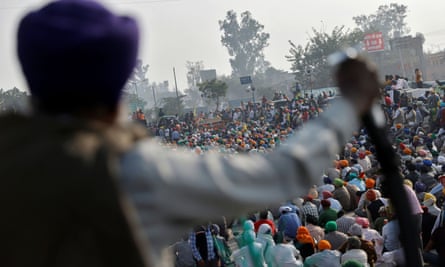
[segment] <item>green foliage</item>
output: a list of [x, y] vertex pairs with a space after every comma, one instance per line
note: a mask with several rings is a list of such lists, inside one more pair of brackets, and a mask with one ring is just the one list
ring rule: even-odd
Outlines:
[[136, 65], [134, 69], [132, 74], [129, 79], [130, 82], [141, 82], [148, 79], [147, 78], [146, 76], [148, 71], [149, 66], [148, 64], [144, 65], [142, 61], [141, 59], [137, 60]]
[[396, 32], [397, 32], [402, 36], [409, 33], [410, 30], [405, 20], [407, 16], [408, 7], [406, 5], [394, 3], [387, 5], [383, 5], [379, 6], [377, 11], [373, 14], [367, 15], [361, 15], [353, 17], [353, 19], [359, 29], [364, 32], [367, 33], [378, 31], [381, 31], [386, 41], [394, 37]]
[[[142, 60], [137, 60], [136, 65], [124, 88], [124, 92], [128, 94], [131, 99], [132, 103], [143, 103], [143, 105], [139, 104], [137, 105], [143, 108], [147, 103], [148, 100], [151, 106], [155, 106], [154, 99], [152, 91], [149, 86], [149, 79], [147, 78], [147, 74], [149, 66], [148, 64], [146, 65], [143, 64]], [[137, 101], [132, 101], [138, 98], [140, 99]], [[135, 94], [135, 96], [131, 96], [131, 94]]]
[[201, 101], [201, 95], [200, 91], [196, 88], [197, 89], [188, 88], [190, 89], [186, 89], [184, 92], [186, 95], [186, 99], [185, 97], [184, 102], [185, 106], [193, 108], [198, 106]]
[[0, 112], [11, 112], [15, 113], [25, 111], [29, 104], [29, 96], [26, 92], [22, 91], [21, 92], [18, 88], [14, 87], [13, 89], [8, 90], [0, 89]]
[[185, 96], [186, 95], [182, 95], [178, 97], [180, 98], [174, 97], [169, 97], [163, 98], [161, 102], [162, 104], [162, 108], [166, 115], [173, 115], [177, 114], [179, 115], [183, 113], [184, 107], [183, 99]]
[[226, 17], [223, 21], [219, 21], [220, 30], [222, 31], [221, 42], [228, 50], [230, 57], [230, 62], [232, 69], [232, 75], [240, 77], [240, 76], [251, 75], [263, 71], [269, 64], [264, 58], [263, 49], [268, 46], [269, 33], [263, 32], [264, 26], [254, 19], [252, 17], [251, 13], [247, 11], [241, 13], [241, 21], [239, 22], [236, 13], [232, 10], [227, 12]]
[[220, 98], [226, 96], [227, 91], [228, 87], [226, 83], [220, 80], [215, 79], [213, 80], [204, 82], [198, 85], [202, 97], [216, 102], [216, 109], [218, 110], [220, 102]]
[[294, 75], [291, 74], [282, 70], [279, 70], [272, 67], [268, 67], [264, 73], [259, 73], [253, 77], [254, 83], [256, 90], [257, 101], [264, 95], [267, 99], [272, 99], [275, 92], [288, 93], [287, 90], [293, 91], [295, 87], [296, 83]]
[[312, 28], [312, 34], [309, 39], [309, 42], [304, 46], [295, 44], [291, 41], [289, 41], [291, 47], [289, 51], [291, 54], [286, 56], [287, 60], [292, 63], [291, 69], [295, 74], [296, 80], [301, 82], [305, 88], [304, 89], [328, 87], [335, 85], [330, 72], [331, 68], [328, 64], [327, 59], [329, 55], [345, 47], [354, 46], [363, 40], [363, 32], [357, 29], [353, 31], [351, 31], [343, 26], [336, 26], [329, 34], [323, 31], [318, 31], [314, 28]]
[[204, 69], [204, 65], [202, 61], [193, 62], [189, 61], [186, 62], [187, 74], [187, 78], [188, 86], [191, 88], [193, 88], [197, 86], [201, 79], [200, 75], [200, 71]]
[[127, 99], [130, 111], [134, 112], [137, 109], [145, 110], [147, 103], [146, 101], [134, 93], [127, 93], [123, 96]]

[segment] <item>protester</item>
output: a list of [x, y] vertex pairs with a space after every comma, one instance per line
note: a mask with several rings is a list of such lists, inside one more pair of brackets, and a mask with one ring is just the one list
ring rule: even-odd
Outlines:
[[306, 258], [304, 262], [304, 267], [322, 267], [324, 266], [337, 267], [341, 266], [340, 261], [341, 253], [336, 250], [331, 250], [331, 244], [326, 240], [320, 240], [318, 243], [318, 252]]
[[360, 249], [361, 245], [361, 241], [356, 237], [349, 237], [347, 241], [346, 251], [341, 257], [341, 263], [343, 264], [348, 261], [351, 260], [355, 260], [359, 262], [364, 266], [369, 266], [368, 262], [367, 255], [362, 249]]
[[276, 233], [276, 229], [274, 221], [268, 218], [269, 216], [269, 210], [267, 209], [263, 210], [259, 213], [259, 218], [255, 223], [254, 221], [254, 226], [255, 232], [259, 232], [258, 231], [262, 224], [266, 224], [270, 226], [271, 230], [271, 234], [273, 237]]
[[[362, 227], [362, 238], [367, 241], [372, 242], [373, 246], [374, 244], [375, 251], [377, 254], [377, 259], [380, 259], [382, 255], [383, 251], [383, 238], [377, 230], [370, 228], [370, 224], [368, 219], [366, 218], [357, 217], [356, 223]], [[368, 255], [368, 260], [373, 258], [372, 256], [371, 258], [369, 253], [367, 253]], [[374, 260], [375, 263], [378, 260]], [[361, 243], [364, 244], [364, 242]]]
[[350, 216], [345, 214], [337, 219], [336, 221], [338, 230], [339, 231], [343, 233], [347, 234], [349, 229], [356, 221], [355, 217]]
[[231, 259], [234, 263], [235, 261], [236, 266], [257, 267], [267, 267], [264, 257], [262, 253], [263, 249], [262, 245], [255, 241], [255, 234], [253, 229], [247, 229], [244, 233], [243, 238], [244, 238], [243, 242], [245, 244], [239, 249], [232, 252]]
[[319, 225], [322, 227], [324, 227], [327, 222], [337, 220], [337, 212], [333, 209], [331, 208], [331, 204], [330, 200], [326, 199], [323, 199], [321, 203], [322, 211], [320, 214], [319, 221]]
[[426, 247], [431, 237], [432, 230], [434, 226], [437, 216], [433, 215], [429, 212], [428, 208], [424, 206], [422, 206], [423, 211], [424, 211], [422, 215], [422, 233], [421, 231], [422, 237], [422, 244], [424, 248]]
[[274, 266], [273, 257], [273, 248], [275, 245], [275, 241], [273, 240], [271, 227], [267, 224], [262, 224], [259, 229], [257, 235], [256, 242], [260, 243], [262, 246], [262, 253], [267, 265], [270, 266]]
[[305, 223], [307, 223], [308, 217], [311, 217], [316, 220], [316, 223], [314, 224], [318, 224], [319, 214], [317, 206], [313, 203], [312, 204], [313, 198], [313, 197], [309, 195], [307, 195], [304, 199], [303, 205], [301, 210], [302, 212], [303, 218]]
[[213, 240], [213, 244], [216, 249], [217, 255], [219, 259], [220, 265], [224, 267], [229, 266], [233, 264], [231, 261], [230, 257], [232, 252], [231, 251], [225, 239], [220, 234], [220, 229], [219, 225], [213, 223], [210, 227], [211, 232]]
[[293, 239], [288, 237], [285, 237], [282, 243], [277, 244], [273, 249], [272, 254], [274, 263], [277, 264], [274, 266], [281, 267], [302, 267], [303, 263], [301, 259], [300, 253], [295, 247], [292, 243]]
[[190, 233], [189, 241], [192, 251], [193, 257], [197, 266], [204, 266], [215, 267], [220, 265], [220, 261], [218, 255], [217, 249], [213, 240], [211, 231], [209, 227], [197, 226], [191, 234]]
[[[444, 266], [445, 262], [445, 223], [445, 217], [443, 211], [438, 218], [439, 220], [439, 224], [437, 228], [433, 231], [430, 239], [424, 250], [425, 251], [423, 255], [426, 262], [430, 263], [436, 266]], [[430, 252], [434, 249], [436, 250], [437, 254]]]
[[280, 232], [281, 236], [285, 237], [286, 236], [293, 239], [297, 233], [297, 229], [301, 226], [301, 222], [300, 219], [295, 212], [293, 212], [291, 208], [288, 206], [281, 206], [280, 209], [281, 213], [280, 217], [278, 221], [278, 231]]
[[336, 178], [334, 181], [335, 190], [332, 192], [333, 198], [339, 201], [342, 208], [346, 211], [350, 211], [351, 205], [350, 195], [348, 191], [344, 185], [344, 181], [342, 179]]
[[[358, 224], [356, 223], [352, 225], [348, 231], [348, 235], [353, 237], [357, 237], [358, 238], [360, 242], [360, 246], [359, 248], [365, 252], [367, 256], [367, 260], [368, 266], [374, 267], [376, 263], [378, 258], [374, 243], [363, 238], [363, 234], [362, 227]], [[345, 253], [347, 248], [347, 243], [346, 241], [339, 249], [340, 252]]]
[[312, 216], [308, 216], [306, 220], [306, 227], [309, 231], [310, 235], [314, 238], [315, 242], [317, 242], [323, 239], [324, 239], [324, 229], [317, 225], [318, 224], [318, 220], [317, 220]]
[[188, 241], [188, 237], [184, 237], [184, 238], [172, 245], [173, 254], [175, 255], [175, 267], [194, 267], [195, 265], [195, 261], [194, 261], [192, 249]]
[[385, 203], [382, 198], [378, 198], [378, 196], [377, 192], [373, 189], [369, 189], [365, 194], [367, 199], [370, 203], [367, 205], [368, 217], [372, 224], [374, 224], [375, 220], [379, 217], [378, 211], [380, 207], [385, 206]]
[[303, 261], [309, 256], [315, 253], [315, 248], [316, 250], [314, 238], [311, 236], [309, 230], [304, 226], [300, 226], [297, 231], [296, 237], [294, 241], [294, 244], [300, 253], [301, 257], [302, 257]]
[[382, 235], [384, 243], [384, 247], [383, 252], [387, 252], [388, 251], [390, 252], [398, 249], [401, 248], [401, 244], [399, 239], [400, 229], [398, 222], [398, 221], [394, 212], [390, 212], [389, 217], [388, 216], [389, 221], [383, 226], [382, 231]]
[[[339, 212], [343, 210], [343, 208], [340, 202], [336, 199], [334, 197], [332, 193], [332, 192], [326, 190], [322, 192], [323, 200], [328, 200], [330, 203], [330, 207], [338, 213]], [[320, 207], [320, 214], [322, 210], [322, 207]]]
[[335, 221], [330, 221], [326, 224], [325, 229], [325, 240], [329, 241], [331, 245], [332, 249], [337, 250], [340, 248], [343, 243], [347, 241], [347, 235], [337, 230], [337, 225]]

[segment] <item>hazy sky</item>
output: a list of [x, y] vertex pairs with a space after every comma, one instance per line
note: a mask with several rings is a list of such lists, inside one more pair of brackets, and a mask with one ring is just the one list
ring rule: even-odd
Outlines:
[[[308, 1], [298, 0], [102, 0], [105, 4], [121, 14], [130, 14], [137, 18], [141, 26], [142, 34], [140, 57], [145, 63], [150, 65], [148, 77], [151, 82], [169, 80], [170, 85], [174, 85], [172, 69], [176, 69], [179, 90], [186, 88], [186, 61], [203, 61], [205, 68], [215, 68], [218, 74], [230, 74], [229, 56], [226, 49], [221, 45], [218, 21], [224, 19], [227, 11], [232, 9], [238, 13], [249, 10], [254, 18], [266, 27], [264, 31], [270, 33], [269, 46], [265, 51], [266, 58], [274, 67], [288, 71], [291, 65], [285, 59], [290, 47], [287, 40], [291, 40], [297, 44], [305, 44], [312, 27], [330, 32], [334, 26], [344, 25], [349, 28], [355, 27], [352, 16], [375, 13], [379, 5], [395, 2], [407, 5], [409, 10], [407, 20], [412, 35], [418, 32], [424, 33], [426, 40], [424, 48], [436, 50], [445, 48], [445, 0], [431, 0], [425, 1], [417, 0], [395, 1], [369, 0], [312, 0]], [[19, 19], [28, 10], [49, 2], [40, 0], [0, 0], [0, 88], [9, 89], [16, 86], [22, 89], [27, 89], [17, 61], [15, 49], [15, 33]]]

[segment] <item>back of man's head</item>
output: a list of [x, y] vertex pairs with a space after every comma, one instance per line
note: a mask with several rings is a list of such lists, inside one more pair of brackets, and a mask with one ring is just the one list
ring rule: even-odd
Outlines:
[[266, 220], [264, 219], [268, 219], [268, 215], [269, 211], [266, 209], [267, 210], [262, 210], [259, 214], [259, 219]]
[[41, 110], [51, 113], [72, 113], [99, 107], [115, 110], [117, 108], [123, 87], [135, 65], [138, 51], [139, 33], [136, 22], [128, 17], [121, 17], [112, 13], [100, 4], [91, 0], [61, 0], [52, 2], [40, 9], [29, 13], [21, 20], [18, 30], [18, 56], [32, 95]]
[[361, 245], [361, 242], [359, 238], [355, 236], [353, 236], [348, 238], [347, 243], [348, 249], [360, 249]]

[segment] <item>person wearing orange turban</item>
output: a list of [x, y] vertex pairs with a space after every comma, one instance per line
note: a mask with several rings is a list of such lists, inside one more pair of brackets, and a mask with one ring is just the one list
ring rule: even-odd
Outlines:
[[336, 250], [332, 250], [331, 251], [332, 247], [329, 241], [323, 239], [318, 242], [318, 253], [316, 253], [309, 257], [308, 256], [304, 262], [305, 267], [306, 266], [332, 266], [339, 267], [341, 266], [340, 261], [341, 253]]
[[300, 252], [300, 253], [303, 258], [303, 261], [307, 257], [315, 253], [315, 243], [313, 238], [310, 234], [308, 229], [304, 226], [300, 226], [297, 231], [295, 246]]
[[367, 189], [371, 189], [374, 188], [375, 184], [376, 183], [374, 179], [370, 178], [367, 178], [365, 182], [366, 186]]
[[330, 250], [331, 249], [331, 245], [329, 241], [327, 240], [320, 240], [318, 243], [318, 249], [320, 252], [326, 250], [326, 249]]

